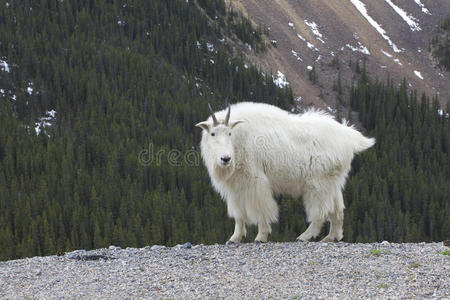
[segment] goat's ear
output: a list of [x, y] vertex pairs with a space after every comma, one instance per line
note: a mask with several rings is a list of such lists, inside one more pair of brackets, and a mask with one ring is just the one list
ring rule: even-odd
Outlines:
[[207, 121], [202, 121], [204, 122], [197, 123], [195, 126], [202, 128], [202, 129], [207, 131], [208, 132], [209, 132], [211, 124], [211, 123]]
[[232, 120], [234, 121], [229, 121], [229, 124], [230, 128], [233, 128], [237, 125], [241, 123], [243, 123], [246, 121], [242, 120]]

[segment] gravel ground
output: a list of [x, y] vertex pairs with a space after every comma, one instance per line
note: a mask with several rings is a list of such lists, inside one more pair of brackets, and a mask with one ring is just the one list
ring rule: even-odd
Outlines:
[[0, 299], [95, 298], [129, 298], [174, 298], [178, 299], [211, 298], [245, 299], [270, 298], [301, 299], [384, 298], [437, 298], [450, 298], [450, 256], [440, 253], [450, 249], [441, 243], [393, 244], [387, 242], [370, 244], [312, 243], [282, 243], [192, 246], [188, 243], [171, 248], [160, 246], [121, 249], [112, 245], [108, 248], [89, 251], [79, 250], [60, 256], [36, 257], [12, 261], [0, 262]]

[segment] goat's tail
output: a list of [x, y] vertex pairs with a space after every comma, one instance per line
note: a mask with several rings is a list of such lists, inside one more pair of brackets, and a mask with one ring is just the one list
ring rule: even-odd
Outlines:
[[346, 119], [342, 119], [342, 124], [346, 126], [351, 129], [351, 131], [353, 134], [352, 140], [354, 141], [354, 153], [356, 154], [368, 149], [374, 145], [377, 139], [373, 138], [369, 138], [364, 136], [363, 134], [356, 130], [354, 126], [350, 125], [348, 121]]
[[354, 151], [355, 153], [359, 153], [367, 149], [368, 149], [374, 145], [376, 141], [375, 138], [368, 138], [364, 136], [358, 132], [360, 136], [355, 146], [355, 150]]

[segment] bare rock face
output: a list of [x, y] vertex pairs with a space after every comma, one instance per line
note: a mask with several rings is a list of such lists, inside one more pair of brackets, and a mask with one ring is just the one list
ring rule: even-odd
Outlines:
[[[429, 1], [424, 0], [410, 1], [403, 0], [397, 1], [388, 0], [380, 1], [357, 0], [339, 1], [317, 0], [289, 1], [232, 0], [227, 2], [234, 10], [239, 11], [248, 17], [257, 25], [262, 25], [269, 33], [267, 44], [273, 44], [264, 54], [247, 51], [248, 58], [258, 64], [268, 72], [275, 74], [279, 71], [285, 75], [296, 98], [301, 97], [303, 105], [314, 104], [323, 108], [329, 107], [335, 110], [339, 105], [338, 94], [348, 95], [349, 90], [338, 91], [337, 84], [340, 79], [342, 86], [351, 86], [351, 81], [356, 79], [354, 75], [357, 68], [365, 67], [370, 76], [385, 81], [388, 77], [399, 83], [405, 78], [409, 89], [416, 89], [420, 93], [425, 92], [430, 96], [438, 95], [441, 103], [444, 107], [450, 96], [450, 72], [442, 71], [435, 66], [429, 51], [429, 42], [435, 33], [439, 24], [447, 15], [450, 10], [450, 2], [445, 0]], [[318, 81], [311, 80], [311, 71], [314, 66]]]

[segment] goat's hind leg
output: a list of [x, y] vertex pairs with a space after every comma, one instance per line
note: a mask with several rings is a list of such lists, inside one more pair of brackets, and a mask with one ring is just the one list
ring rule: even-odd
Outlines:
[[323, 225], [325, 221], [324, 212], [327, 208], [323, 207], [325, 203], [326, 195], [322, 195], [316, 191], [312, 191], [303, 195], [303, 200], [308, 222], [311, 222], [306, 231], [296, 238], [297, 241], [308, 241], [313, 238], [317, 237], [320, 233]]
[[329, 242], [338, 241], [342, 240], [343, 236], [343, 232], [344, 210], [344, 205], [342, 193], [340, 190], [336, 195], [334, 199], [335, 203], [335, 207], [334, 212], [329, 214], [330, 225], [330, 229], [329, 234], [321, 241], [325, 242]]
[[317, 237], [320, 233], [325, 220], [320, 218], [316, 220], [312, 220], [306, 231], [301, 234], [296, 240], [299, 241], [304, 241], [304, 242], [308, 241], [312, 238], [313, 238]]

